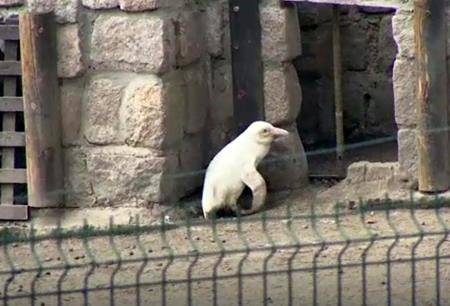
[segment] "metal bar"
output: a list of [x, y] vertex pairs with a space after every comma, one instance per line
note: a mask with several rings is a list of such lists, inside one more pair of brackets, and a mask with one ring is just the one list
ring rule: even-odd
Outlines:
[[337, 5], [333, 5], [333, 16], [332, 20], [333, 28], [333, 45], [334, 89], [335, 106], [336, 128], [336, 148], [337, 146], [336, 154], [338, 165], [338, 171], [340, 172], [344, 170], [343, 167], [342, 162], [344, 155], [344, 142], [343, 119], [342, 87], [342, 73], [341, 50], [340, 32], [339, 17], [339, 9]]

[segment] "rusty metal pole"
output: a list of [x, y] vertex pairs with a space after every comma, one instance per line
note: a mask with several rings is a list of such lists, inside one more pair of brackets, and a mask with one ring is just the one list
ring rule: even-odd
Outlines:
[[446, 1], [438, 0], [415, 0], [414, 5], [414, 27], [417, 70], [417, 93], [418, 127], [417, 133], [419, 162], [418, 166], [419, 190], [428, 193], [441, 192], [447, 190], [449, 186], [448, 169], [449, 160], [448, 139], [448, 110], [447, 91], [446, 44], [447, 35], [446, 16]]
[[336, 134], [336, 154], [338, 170], [339, 174], [343, 173], [344, 142], [343, 119], [342, 87], [342, 71], [341, 52], [341, 48], [339, 20], [339, 9], [337, 5], [334, 5], [333, 8], [332, 18], [333, 36], [333, 55], [334, 89], [335, 114]]

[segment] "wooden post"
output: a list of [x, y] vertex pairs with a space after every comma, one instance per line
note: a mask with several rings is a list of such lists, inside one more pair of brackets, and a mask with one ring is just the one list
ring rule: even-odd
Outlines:
[[236, 134], [238, 134], [248, 127], [248, 125], [257, 120], [263, 120], [265, 116], [264, 111], [263, 76], [263, 70], [261, 56], [261, 29], [259, 15], [259, 0], [230, 0], [229, 5], [231, 48], [234, 108], [234, 117], [236, 125]]
[[21, 57], [23, 74], [24, 117], [25, 121], [28, 188], [29, 206], [34, 207], [52, 207], [61, 205], [63, 201], [64, 190], [63, 177], [63, 169], [61, 143], [61, 120], [57, 71], [56, 34], [56, 26], [53, 13], [38, 14], [26, 13], [20, 16]]
[[447, 170], [448, 164], [448, 141], [447, 132], [448, 128], [447, 101], [446, 41], [446, 1], [438, 0], [416, 0], [414, 4], [414, 23], [417, 69], [418, 143], [419, 166], [418, 164], [419, 191], [430, 193], [446, 191], [449, 186]]
[[344, 172], [343, 166], [344, 148], [343, 114], [342, 89], [342, 73], [341, 50], [339, 14], [339, 9], [337, 5], [333, 5], [333, 16], [332, 20], [333, 34], [333, 57], [334, 89], [335, 110], [336, 138], [336, 153], [338, 170], [339, 174]]

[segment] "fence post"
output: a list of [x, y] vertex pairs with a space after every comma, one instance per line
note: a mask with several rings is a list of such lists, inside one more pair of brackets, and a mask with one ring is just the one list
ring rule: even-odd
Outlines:
[[415, 0], [414, 5], [414, 25], [417, 67], [418, 131], [418, 149], [419, 163], [418, 168], [419, 190], [423, 192], [439, 192], [447, 190], [449, 186], [447, 170], [448, 164], [448, 150], [447, 85], [446, 56], [446, 1], [438, 0]]
[[21, 56], [23, 76], [24, 117], [26, 133], [26, 146], [28, 189], [29, 205], [33, 207], [52, 207], [61, 205], [63, 201], [63, 169], [61, 143], [61, 120], [58, 82], [57, 75], [56, 26], [53, 13], [36, 14], [32, 13], [24, 13], [20, 18]]

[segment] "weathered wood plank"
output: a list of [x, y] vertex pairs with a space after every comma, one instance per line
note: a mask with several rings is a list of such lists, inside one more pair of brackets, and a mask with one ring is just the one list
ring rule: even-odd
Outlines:
[[5, 40], [19, 40], [19, 29], [17, 25], [0, 25], [0, 39]]
[[4, 60], [6, 61], [0, 61], [0, 75], [7, 76], [20, 76], [22, 73], [21, 67], [21, 63], [18, 61]]
[[0, 184], [23, 184], [27, 183], [27, 170], [25, 169], [6, 169], [2, 168], [1, 170], [0, 168]]
[[5, 151], [14, 147], [21, 147], [25, 146], [26, 143], [25, 138], [25, 133], [23, 132], [13, 132], [9, 131], [11, 132], [0, 132], [0, 147], [8, 147], [3, 149], [2, 156], [3, 160], [2, 161], [2, 167], [10, 168], [14, 168], [14, 160], [11, 161], [13, 162], [4, 163], [5, 155]]
[[[3, 113], [2, 128], [4, 132], [0, 133], [0, 147], [10, 147], [8, 148], [3, 148], [1, 157], [2, 163], [2, 168], [6, 168], [13, 169], [15, 160], [15, 151], [14, 147], [25, 145], [24, 133], [15, 133], [16, 117], [15, 113], [7, 112], [9, 113]], [[5, 41], [5, 60], [9, 60], [14, 61], [18, 59], [18, 41]], [[9, 76], [4, 78], [4, 96], [12, 96], [16, 95], [17, 83], [17, 76]], [[3, 184], [1, 187], [1, 203], [13, 203], [14, 199], [14, 184]]]
[[53, 13], [34, 14], [30, 13], [25, 13], [20, 16], [20, 39], [23, 79], [24, 116], [26, 129], [26, 143], [28, 183], [28, 193], [29, 205], [33, 207], [46, 207], [59, 206], [63, 203], [64, 188], [61, 140], [61, 115], [60, 111], [57, 69], [56, 36], [56, 25]]
[[235, 131], [239, 133], [255, 120], [260, 120], [264, 119], [263, 71], [261, 56], [261, 29], [259, 15], [259, 0], [231, 0], [229, 5], [232, 57], [233, 92], [234, 100], [234, 116], [237, 130]]
[[438, 0], [415, 0], [414, 5], [414, 23], [417, 69], [418, 128], [418, 147], [419, 163], [418, 168], [419, 190], [423, 192], [439, 192], [447, 190], [449, 186], [448, 173], [448, 135], [447, 92], [447, 76], [446, 61], [446, 1]]
[[29, 219], [29, 210], [27, 205], [20, 205], [2, 204], [4, 205], [0, 205], [0, 220], [22, 220], [24, 221]]
[[23, 101], [22, 97], [15, 97], [9, 96], [11, 97], [0, 97], [0, 112], [22, 112], [23, 110]]

